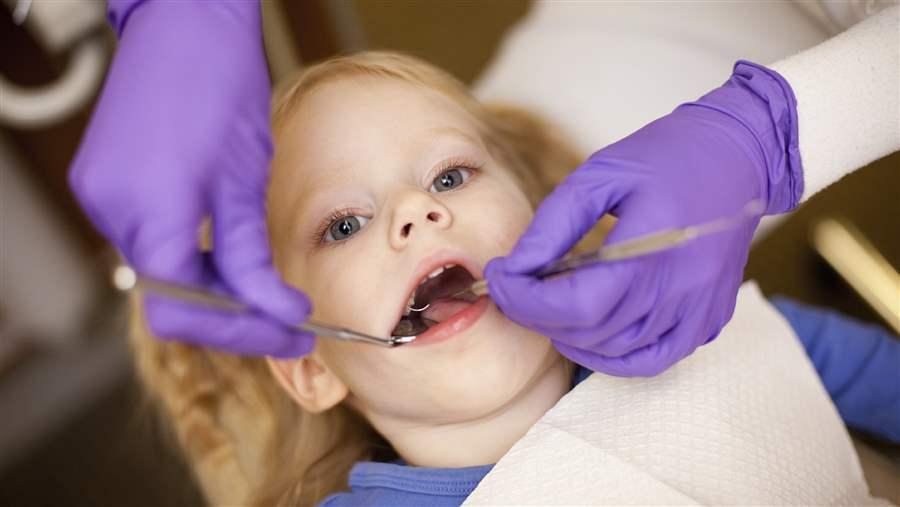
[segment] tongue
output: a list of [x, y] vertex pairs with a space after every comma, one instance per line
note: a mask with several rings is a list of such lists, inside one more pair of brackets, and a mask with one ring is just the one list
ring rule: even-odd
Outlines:
[[472, 303], [456, 299], [443, 299], [432, 302], [428, 309], [423, 312], [423, 317], [437, 322], [441, 322], [447, 319], [469, 307]]

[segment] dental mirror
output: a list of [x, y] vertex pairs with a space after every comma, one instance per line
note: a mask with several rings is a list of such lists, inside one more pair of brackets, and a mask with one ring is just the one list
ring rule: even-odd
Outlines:
[[410, 337], [414, 338], [428, 330], [432, 326], [438, 323], [437, 322], [421, 316], [420, 312], [413, 310], [407, 315], [400, 319], [397, 325], [392, 332], [392, 338], [400, 340]]
[[[202, 288], [185, 286], [147, 276], [137, 272], [129, 266], [123, 264], [114, 268], [112, 275], [113, 283], [119, 290], [129, 291], [137, 288], [169, 298], [210, 308], [234, 312], [251, 312], [252, 310], [241, 302], [224, 295], [214, 293]], [[403, 317], [390, 338], [382, 338], [335, 326], [308, 320], [296, 326], [299, 329], [321, 336], [366, 343], [389, 347], [395, 347], [414, 341], [418, 335], [427, 330], [435, 322], [415, 314]]]

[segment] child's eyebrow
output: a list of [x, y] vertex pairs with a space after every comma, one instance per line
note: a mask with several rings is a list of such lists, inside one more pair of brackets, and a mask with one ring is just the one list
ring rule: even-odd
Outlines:
[[[295, 196], [292, 208], [294, 216], [299, 216], [299, 209], [304, 207], [307, 212], [312, 208], [318, 208], [320, 193], [310, 190], [323, 185], [352, 182], [354, 178], [343, 175], [339, 169], [344, 165], [352, 165], [348, 161], [334, 167], [327, 171], [317, 172], [314, 177], [307, 174], [301, 191]], [[480, 138], [472, 135], [459, 127], [450, 125], [441, 125], [424, 129], [422, 137], [427, 139], [426, 144], [431, 145], [436, 139], [458, 141], [484, 149], [484, 145]]]
[[480, 139], [474, 137], [460, 128], [452, 126], [448, 126], [444, 126], [434, 127], [427, 130], [427, 134], [436, 136], [456, 138], [475, 145], [482, 146]]

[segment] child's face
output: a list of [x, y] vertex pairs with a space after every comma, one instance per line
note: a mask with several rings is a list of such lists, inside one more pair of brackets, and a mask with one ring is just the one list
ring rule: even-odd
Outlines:
[[[339, 80], [323, 84], [306, 96], [277, 135], [269, 202], [276, 263], [288, 282], [305, 291], [313, 299], [315, 319], [382, 337], [392, 334], [412, 291], [427, 273], [444, 264], [464, 264], [476, 279], [481, 279], [483, 266], [490, 259], [507, 253], [532, 217], [531, 206], [502, 161], [488, 150], [474, 119], [467, 111], [442, 94], [394, 79], [365, 77]], [[319, 337], [314, 355], [349, 389], [349, 399], [378, 429], [389, 421], [411, 425], [463, 423], [496, 412], [533, 387], [534, 380], [560, 359], [548, 340], [507, 320], [487, 298], [475, 304], [460, 304], [446, 308], [441, 338], [392, 349]]]

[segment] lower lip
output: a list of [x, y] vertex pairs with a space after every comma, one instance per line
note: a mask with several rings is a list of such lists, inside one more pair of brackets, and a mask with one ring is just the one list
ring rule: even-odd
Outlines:
[[407, 346], [417, 346], [433, 344], [444, 341], [466, 330], [476, 323], [488, 308], [489, 300], [486, 296], [482, 296], [474, 303], [464, 310], [457, 313], [448, 319], [437, 324], [431, 327], [425, 332], [417, 336], [418, 337]]

